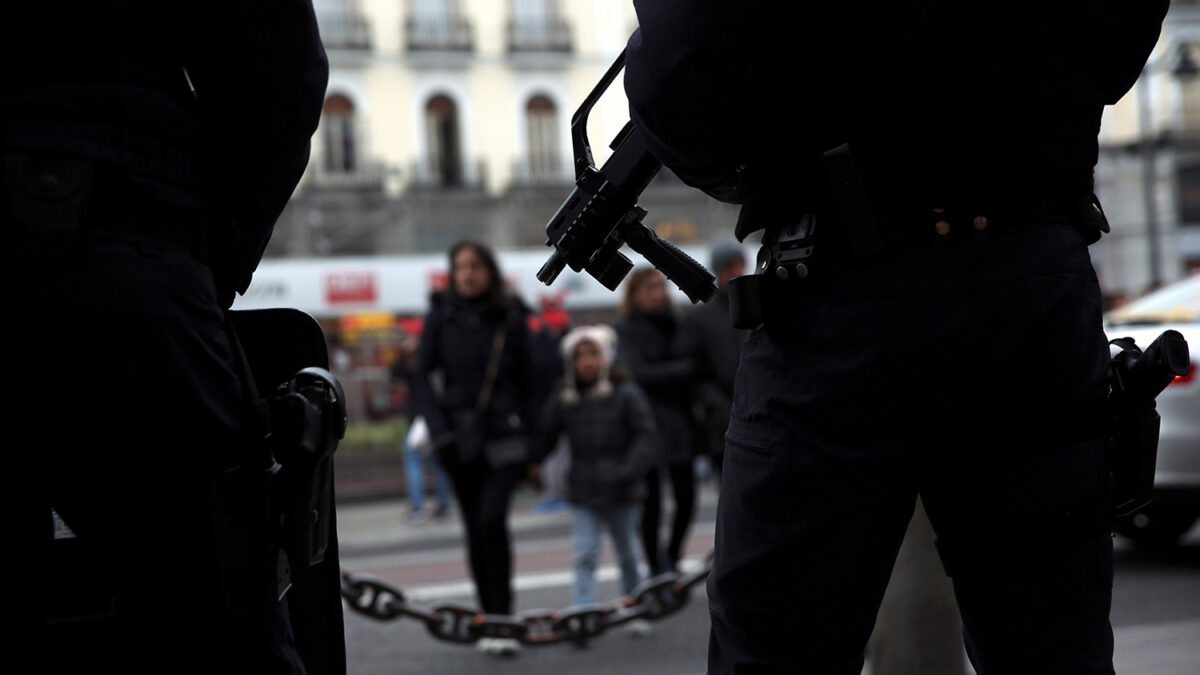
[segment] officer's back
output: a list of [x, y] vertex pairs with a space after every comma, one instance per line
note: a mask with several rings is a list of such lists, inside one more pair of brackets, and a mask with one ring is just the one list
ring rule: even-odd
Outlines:
[[[0, 9], [0, 154], [0, 297], [23, 324], [21, 349], [10, 373], [21, 393], [11, 407], [14, 473], [25, 489], [15, 514], [18, 549], [54, 593], [23, 582], [16, 587], [21, 645], [9, 657], [26, 673], [95, 666], [126, 672], [302, 672], [284, 605], [256, 583], [260, 575], [227, 573], [278, 560], [246, 546], [256, 532], [255, 487], [224, 485], [226, 471], [248, 463], [252, 436], [241, 374], [222, 319], [236, 293], [245, 289], [278, 216], [305, 168], [329, 72], [309, 0], [276, 3], [212, 2], [204, 4], [103, 0], [95, 2], [22, 2]], [[71, 528], [53, 527], [51, 507]]]
[[[663, 134], [653, 149], [665, 159], [681, 158], [675, 171], [703, 187], [723, 180], [702, 164], [748, 165], [754, 173], [744, 180], [747, 191], [784, 193], [791, 208], [807, 186], [824, 183], [812, 171], [812, 157], [849, 140], [869, 177], [881, 203], [952, 208], [956, 202], [978, 206], [1010, 201], [1015, 194], [1028, 201], [1054, 201], [1067, 192], [1090, 191], [1102, 105], [1117, 100], [1139, 75], [1141, 62], [1154, 44], [1167, 0], [1152, 0], [1157, 10], [1122, 2], [962, 2], [927, 0], [918, 2], [794, 3], [753, 3], [745, 8], [744, 20], [712, 25], [706, 12], [684, 12], [676, 1], [641, 5], [645, 49], [635, 37], [625, 84], [642, 130]], [[707, 98], [699, 93], [710, 83], [724, 93], [735, 78], [739, 96]], [[673, 61], [664, 55], [687, 51], [691, 61]], [[655, 14], [686, 23], [654, 22]]]

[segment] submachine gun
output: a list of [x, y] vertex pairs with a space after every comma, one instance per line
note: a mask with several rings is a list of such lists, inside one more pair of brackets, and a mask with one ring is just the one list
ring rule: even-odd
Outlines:
[[715, 276], [680, 249], [660, 237], [642, 221], [648, 213], [635, 202], [663, 165], [647, 149], [645, 138], [630, 120], [609, 145], [613, 152], [601, 168], [596, 169], [586, 129], [589, 113], [624, 66], [625, 55], [623, 51], [573, 116], [571, 126], [575, 164], [576, 186], [546, 226], [547, 245], [556, 249], [537, 274], [538, 280], [549, 286], [567, 266], [576, 272], [585, 271], [610, 290], [615, 290], [634, 265], [619, 249], [626, 243], [662, 272], [693, 302], [708, 302], [716, 292]]
[[1167, 329], [1142, 352], [1130, 337], [1111, 340], [1109, 412], [1110, 473], [1112, 484], [1112, 503], [1117, 516], [1128, 515], [1151, 503], [1161, 418], [1156, 410], [1156, 397], [1178, 376], [1186, 376], [1190, 368], [1190, 357], [1187, 343], [1181, 333]]

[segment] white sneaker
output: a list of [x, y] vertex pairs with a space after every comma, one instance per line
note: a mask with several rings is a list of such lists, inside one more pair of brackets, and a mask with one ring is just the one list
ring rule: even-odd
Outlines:
[[493, 638], [481, 638], [476, 643], [477, 650], [484, 653], [492, 653], [492, 648]]
[[520, 644], [517, 640], [509, 638], [492, 638], [489, 647], [484, 651], [487, 653], [502, 656], [512, 656], [518, 653], [520, 649]]
[[628, 635], [633, 638], [643, 638], [648, 637], [653, 634], [654, 630], [653, 625], [648, 621], [644, 619], [636, 619], [626, 624], [625, 630]]

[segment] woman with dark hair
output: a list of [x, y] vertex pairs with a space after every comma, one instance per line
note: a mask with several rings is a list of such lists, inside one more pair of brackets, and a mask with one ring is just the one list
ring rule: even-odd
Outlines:
[[[654, 268], [640, 268], [631, 273], [626, 283], [621, 317], [615, 325], [619, 337], [617, 362], [628, 372], [649, 398], [657, 425], [659, 460], [647, 477], [647, 497], [642, 513], [642, 540], [646, 561], [653, 575], [676, 570], [695, 507], [695, 482], [693, 462], [692, 424], [690, 414], [690, 382], [694, 366], [691, 359], [678, 355], [673, 351], [677, 322], [671, 306], [663, 275]], [[660, 550], [659, 531], [662, 511], [661, 483], [664, 472], [670, 479], [675, 506], [670, 534], [665, 551]]]
[[[414, 380], [418, 413], [424, 415], [439, 458], [451, 477], [466, 533], [469, 563], [482, 613], [508, 614], [512, 613], [512, 559], [507, 517], [511, 494], [526, 474], [529, 461], [528, 438], [535, 415], [527, 313], [517, 298], [507, 293], [495, 257], [484, 244], [464, 240], [449, 250], [450, 276], [447, 290], [433, 294], [419, 350]], [[512, 654], [519, 646], [515, 640], [485, 639], [478, 646], [489, 653]]]

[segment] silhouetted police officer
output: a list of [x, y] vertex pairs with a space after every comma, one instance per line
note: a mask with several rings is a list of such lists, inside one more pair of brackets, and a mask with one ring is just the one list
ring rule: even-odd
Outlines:
[[760, 277], [746, 277], [762, 308], [742, 353], [730, 422], [709, 594], [712, 623], [708, 669], [714, 673], [857, 673], [895, 556], [919, 493], [937, 533], [939, 553], [955, 585], [969, 656], [979, 674], [1030, 672], [1112, 673], [1110, 613], [1112, 573], [1102, 416], [1108, 352], [1101, 324], [1100, 293], [1086, 248], [1107, 226], [1091, 192], [1101, 112], [1132, 86], [1158, 36], [1168, 0], [958, 2], [943, 0], [837, 3], [698, 0], [635, 0], [641, 27], [630, 40], [625, 83], [633, 117], [662, 161], [692, 185], [743, 206], [736, 233], [815, 246], [810, 257], [771, 248]]
[[272, 584], [277, 550], [268, 550], [264, 506], [245, 468], [256, 459], [254, 419], [223, 317], [235, 294], [246, 289], [275, 222], [307, 164], [310, 138], [317, 125], [329, 71], [310, 1], [184, 3], [100, 0], [8, 3], [0, 13], [6, 37], [0, 43], [0, 106], [2, 285], [12, 373], [5, 426], [15, 464], [9, 480], [27, 495], [13, 512], [23, 575], [9, 580], [18, 600], [9, 612], [19, 623], [18, 644], [3, 657], [15, 672], [304, 673], [284, 601]]

